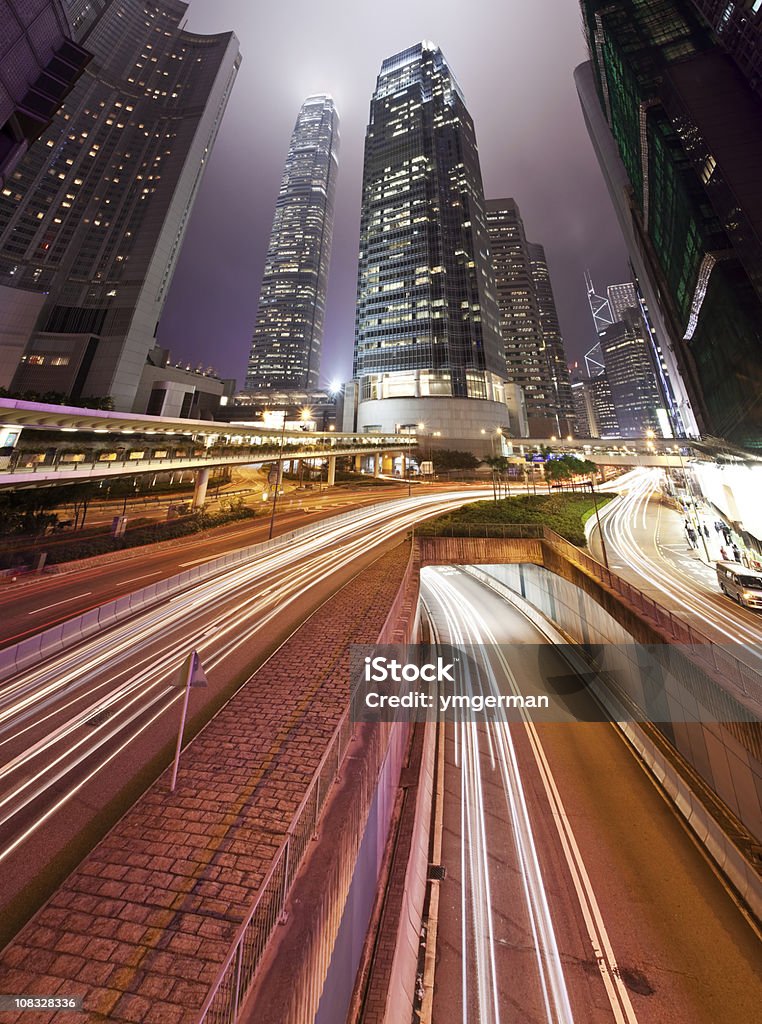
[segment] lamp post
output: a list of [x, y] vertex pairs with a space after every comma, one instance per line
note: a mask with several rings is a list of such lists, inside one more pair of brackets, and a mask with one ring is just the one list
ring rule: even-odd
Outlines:
[[283, 459], [284, 440], [286, 421], [286, 410], [284, 410], [280, 440], [280, 456], [277, 465], [276, 478], [274, 488], [270, 522], [269, 526], [268, 539], [272, 539], [275, 519], [278, 491], [281, 480]]
[[605, 567], [609, 570], [609, 565], [604, 535], [600, 521], [594, 482], [591, 478], [588, 482], [590, 486], [593, 499], [597, 526], [601, 542], [603, 558]]

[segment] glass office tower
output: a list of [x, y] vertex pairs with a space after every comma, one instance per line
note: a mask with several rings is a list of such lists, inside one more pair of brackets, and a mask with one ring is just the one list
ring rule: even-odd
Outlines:
[[314, 388], [318, 386], [333, 225], [339, 142], [339, 118], [332, 98], [326, 94], [308, 97], [301, 107], [291, 139], [276, 208], [263, 277], [246, 378], [246, 390]]
[[486, 200], [486, 217], [508, 378], [522, 388], [526, 403], [529, 434], [533, 437], [565, 436], [576, 431], [576, 416], [573, 406], [569, 376], [548, 268], [543, 246], [527, 241], [523, 220], [515, 200], [507, 198]]
[[111, 398], [116, 409], [132, 411], [190, 215], [241, 60], [234, 34], [200, 35], [182, 28], [188, 5], [178, 0], [122, 0], [109, 6], [78, 2], [69, 11], [93, 58], [48, 127], [11, 174], [0, 196], [0, 334], [6, 312], [26, 328], [25, 350], [11, 385], [14, 392], [64, 395], [75, 404], [86, 398]]
[[690, 0], [583, 0], [582, 6], [589, 43], [593, 100], [583, 71], [577, 75], [586, 116], [610, 186], [619, 175], [609, 155], [607, 136], [612, 139], [626, 179], [611, 191], [626, 227], [625, 235], [652, 317], [661, 319], [665, 333], [657, 326], [660, 343], [673, 354], [689, 399], [689, 411], [701, 432], [756, 447], [762, 445], [762, 176], [754, 172], [762, 163], [762, 102], [730, 56], [724, 52]]
[[451, 445], [454, 438], [482, 440], [486, 429], [509, 426], [509, 412], [505, 402], [505, 363], [489, 251], [482, 180], [473, 123], [458, 85], [439, 47], [424, 41], [384, 61], [372, 99], [365, 146], [355, 342], [354, 375], [359, 384], [358, 429], [421, 429]]

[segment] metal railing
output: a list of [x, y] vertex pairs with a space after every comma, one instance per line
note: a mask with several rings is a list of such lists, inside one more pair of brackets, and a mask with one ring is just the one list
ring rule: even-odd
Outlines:
[[233, 1024], [254, 977], [275, 927], [284, 919], [285, 905], [293, 882], [311, 839], [316, 837], [319, 819], [333, 783], [337, 780], [343, 759], [352, 737], [353, 729], [347, 708], [338, 724], [282, 841], [251, 907], [237, 932], [231, 948], [202, 1007], [197, 1020], [211, 1024]]
[[[348, 704], [315, 771], [302, 800], [295, 812], [282, 842], [248, 912], [237, 932], [230, 951], [222, 965], [197, 1018], [198, 1024], [234, 1024], [276, 926], [283, 920], [288, 895], [311, 840], [317, 838], [319, 820], [333, 783], [338, 779], [342, 763], [354, 732]], [[406, 599], [408, 586], [413, 570], [413, 549], [400, 585], [377, 642], [386, 642]], [[381, 758], [386, 748], [386, 742], [373, 746], [376, 761]], [[381, 723], [381, 727], [388, 733], [388, 723]]]

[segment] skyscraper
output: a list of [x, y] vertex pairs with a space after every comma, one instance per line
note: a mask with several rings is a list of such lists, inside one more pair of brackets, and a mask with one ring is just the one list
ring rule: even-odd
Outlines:
[[745, 444], [762, 444], [762, 178], [752, 170], [762, 164], [762, 103], [730, 56], [722, 50], [690, 0], [582, 0], [591, 57], [590, 67], [579, 68], [576, 77], [585, 115], [672, 378], [681, 379], [688, 402], [682, 401], [686, 433], [691, 431], [691, 418], [701, 431]]
[[758, 94], [762, 95], [762, 0], [692, 0], [695, 7], [706, 17], [721, 45], [731, 54], [751, 85]]
[[9, 306], [15, 323], [25, 323], [26, 349], [11, 386], [18, 392], [63, 393], [75, 403], [85, 397], [111, 397], [117, 410], [132, 409], [176, 263], [185, 229], [241, 60], [233, 33], [204, 36], [180, 28], [188, 6], [178, 0], [122, 0], [107, 6], [79, 2], [70, 12], [94, 57], [49, 126], [14, 171], [0, 197], [0, 299], [0, 332]]
[[[586, 360], [591, 379], [605, 377], [611, 401], [616, 411], [619, 437], [643, 437], [650, 429], [659, 435], [671, 435], [664, 398], [659, 385], [656, 362], [658, 355], [635, 283], [627, 282], [607, 286], [606, 298], [595, 292], [591, 278], [586, 274], [588, 298], [598, 337], [597, 349], [600, 354], [600, 372], [591, 373], [591, 365], [596, 368], [596, 362], [587, 353]], [[609, 399], [603, 394], [603, 404]], [[607, 428], [612, 426], [609, 418]]]
[[359, 383], [358, 429], [421, 429], [451, 446], [484, 447], [485, 431], [512, 426], [504, 388], [506, 370], [490, 259], [481, 173], [473, 124], [462, 93], [439, 47], [424, 41], [384, 61], [371, 102], [365, 146], [357, 302], [354, 375]]
[[90, 54], [75, 42], [61, 0], [44, 0], [38, 3], [27, 0], [5, 0], [0, 11], [3, 21], [0, 37], [0, 131], [0, 187], [31, 144], [42, 132], [88, 63]]
[[307, 98], [301, 107], [291, 139], [276, 207], [264, 271], [246, 378], [246, 390], [276, 388], [316, 388], [318, 384], [332, 237], [339, 143], [339, 118], [332, 99], [326, 95], [315, 95]]
[[525, 396], [530, 435], [534, 437], [560, 436], [576, 431], [575, 416], [566, 361], [545, 254], [542, 246], [528, 241], [518, 206], [513, 199], [486, 200], [486, 214], [491, 256], [507, 367], [508, 379], [521, 387]]

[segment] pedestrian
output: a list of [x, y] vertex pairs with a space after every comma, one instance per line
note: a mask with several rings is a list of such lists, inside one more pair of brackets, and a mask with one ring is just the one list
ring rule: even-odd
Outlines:
[[727, 545], [732, 545], [732, 535], [730, 529], [724, 524], [722, 531], [725, 541]]
[[741, 554], [740, 550], [734, 542], [732, 545], [732, 551], [736, 562], [741, 563]]
[[710, 535], [708, 527], [706, 524], [703, 524], [703, 531], [704, 535], [708, 540], [710, 536]]
[[719, 521], [715, 521], [714, 526], [714, 528], [717, 533], [721, 533], [722, 532], [723, 524]]
[[694, 528], [689, 526], [686, 531], [690, 545], [693, 548], [697, 547], [697, 536], [696, 532]]
[[730, 554], [727, 548], [723, 545], [720, 549], [721, 559], [723, 561], [730, 561]]

